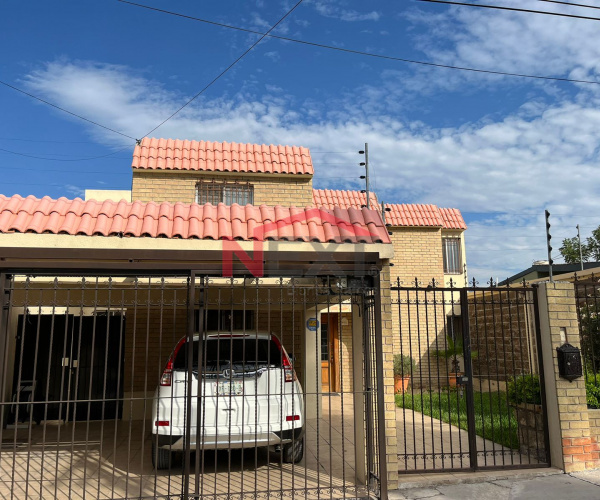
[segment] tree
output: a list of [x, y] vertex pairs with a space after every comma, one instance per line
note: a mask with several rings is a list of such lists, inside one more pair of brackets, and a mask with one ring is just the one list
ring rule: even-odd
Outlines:
[[[592, 236], [587, 238], [585, 242], [581, 244], [582, 252], [583, 262], [593, 261], [595, 262], [600, 261], [600, 225], [592, 232]], [[580, 259], [579, 246], [579, 242], [577, 237], [563, 239], [561, 247], [559, 249], [560, 254], [562, 255], [566, 263], [572, 264], [579, 263]]]

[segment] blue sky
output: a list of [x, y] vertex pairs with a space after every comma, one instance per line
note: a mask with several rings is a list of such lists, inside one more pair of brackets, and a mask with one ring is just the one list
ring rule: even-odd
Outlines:
[[[461, 209], [468, 223], [467, 248], [469, 274], [481, 280], [504, 277], [529, 266], [534, 259], [545, 259], [544, 208], [552, 212], [555, 249], [563, 237], [573, 236], [578, 222], [585, 238], [598, 224], [598, 141], [600, 137], [600, 86], [496, 76], [422, 66], [343, 53], [268, 38], [196, 101], [151, 135], [161, 137], [301, 145], [310, 147], [316, 171], [315, 187], [360, 189], [357, 150], [369, 141], [374, 188], [382, 200], [403, 203], [429, 203]], [[250, 46], [258, 36], [153, 12], [110, 0], [46, 2], [8, 0], [0, 8], [0, 79], [129, 136], [140, 138], [195, 94]], [[446, 6], [407, 1], [305, 0], [274, 34], [388, 56], [509, 72], [600, 80], [600, 45], [596, 43], [598, 22], [548, 16]], [[85, 189], [129, 189], [131, 181], [130, 161], [133, 145], [132, 140], [72, 117], [0, 85], [0, 149], [42, 158], [29, 158], [0, 150], [1, 194], [80, 197]], [[294, 4], [264, 0], [230, 1], [139, 1], [147, 5], [260, 31], [266, 31]], [[582, 13], [581, 9], [543, 4], [545, 10]], [[507, 0], [496, 3], [523, 6], [523, 2]]]

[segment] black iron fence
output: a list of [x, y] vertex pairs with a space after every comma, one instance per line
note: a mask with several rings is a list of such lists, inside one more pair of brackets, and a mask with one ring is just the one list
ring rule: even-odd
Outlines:
[[0, 496], [6, 498], [336, 498], [385, 496], [386, 477], [383, 399], [376, 397], [383, 384], [380, 303], [377, 281], [356, 280], [352, 286], [330, 277], [305, 278], [219, 278], [194, 273], [162, 276], [51, 276], [40, 274], [0, 275], [2, 314], [0, 318]]
[[537, 291], [535, 287], [497, 287], [492, 280], [487, 287], [455, 287], [452, 281], [445, 288], [434, 280], [426, 285], [417, 281], [405, 287], [399, 281], [392, 288], [394, 331], [394, 362], [396, 411], [399, 434], [398, 455], [400, 472], [413, 472], [490, 468], [535, 467], [549, 465], [548, 445], [537, 310]]
[[600, 292], [600, 281], [599, 276], [592, 273], [588, 276], [580, 277], [576, 275], [574, 281], [581, 348], [584, 376], [585, 376], [588, 407], [592, 409], [600, 409]]

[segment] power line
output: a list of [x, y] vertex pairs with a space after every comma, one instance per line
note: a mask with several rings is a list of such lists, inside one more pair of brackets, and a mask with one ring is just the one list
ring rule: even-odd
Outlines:
[[14, 86], [6, 82], [0, 80], [0, 84], [5, 86], [30, 97], [55, 108], [63, 112], [97, 126], [110, 131], [114, 133], [133, 140], [136, 140], [136, 138], [89, 119], [68, 110], [32, 94]]
[[244, 32], [262, 35], [277, 39], [296, 43], [340, 52], [412, 64], [456, 70], [487, 74], [525, 78], [534, 79], [598, 85], [600, 81], [581, 80], [559, 77], [514, 73], [476, 68], [441, 64], [430, 62], [385, 55], [339, 47], [287, 37], [262, 32], [255, 30], [243, 28], [237, 26], [216, 22], [171, 11], [156, 8], [145, 5], [124, 0], [116, 0], [119, 2], [146, 9], [158, 12], [225, 28]]
[[538, 0], [538, 1], [557, 4], [572, 6], [585, 8], [598, 9], [600, 10], [600, 7], [591, 5], [574, 3], [564, 1], [554, 0]]
[[[280, 24], [303, 2], [303, 0], [299, 0], [291, 9], [287, 11], [285, 15], [283, 16], [265, 33], [223, 71], [221, 72], [203, 88], [183, 105], [158, 125], [148, 132], [145, 136], [148, 136], [163, 125], [190, 104], [207, 90], [230, 70], [239, 62]], [[125, 3], [124, 0], [117, 0]]]
[[447, 0], [416, 0], [421, 2], [438, 3], [443, 4], [474, 7], [481, 8], [510, 11], [540, 14], [563, 17], [590, 20], [595, 20], [600, 21], [600, 18], [596, 17], [585, 16], [579, 15], [545, 11], [530, 9], [492, 5], [482, 4], [477, 4]]
[[105, 158], [112, 156], [121, 152], [130, 147], [131, 146], [127, 146], [119, 150], [109, 154], [92, 157], [84, 158], [69, 159], [59, 158], [51, 158], [27, 154], [5, 149], [0, 148], [0, 152], [3, 152], [15, 155], [34, 159], [38, 159], [48, 161], [59, 161], [63, 162], [80, 161], [85, 161], [98, 159]]

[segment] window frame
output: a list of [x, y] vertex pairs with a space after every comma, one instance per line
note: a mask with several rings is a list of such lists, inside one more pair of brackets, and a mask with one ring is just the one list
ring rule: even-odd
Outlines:
[[254, 185], [249, 182], [237, 181], [200, 180], [196, 183], [195, 190], [195, 197], [196, 203], [203, 205], [207, 203], [215, 206], [219, 203], [223, 203], [228, 206], [236, 203], [242, 206], [249, 204], [254, 205]]
[[[462, 241], [460, 237], [453, 236], [451, 237], [442, 237], [443, 273], [450, 275], [458, 275], [463, 273], [462, 265]], [[448, 251], [451, 246], [455, 246], [454, 251], [450, 253]], [[456, 263], [456, 267], [450, 265]]]

